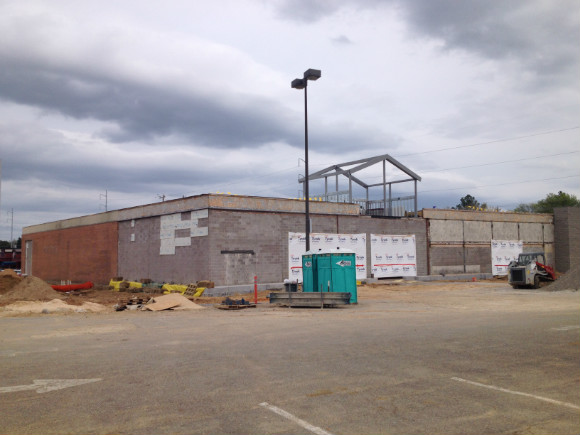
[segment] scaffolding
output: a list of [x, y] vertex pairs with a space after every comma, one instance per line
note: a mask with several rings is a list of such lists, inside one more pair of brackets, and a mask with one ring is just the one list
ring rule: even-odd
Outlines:
[[[409, 211], [413, 211], [417, 218], [417, 182], [421, 181], [421, 177], [389, 155], [385, 154], [379, 156], [333, 165], [308, 175], [308, 181], [324, 179], [324, 194], [318, 196], [328, 202], [345, 202], [359, 204], [362, 214], [373, 216], [398, 217], [407, 216]], [[382, 162], [382, 182], [371, 184], [366, 183], [353, 174]], [[402, 197], [392, 197], [392, 184], [414, 182], [414, 194]], [[387, 181], [387, 162], [411, 178]], [[373, 187], [382, 187], [382, 199], [369, 200], [369, 190]], [[365, 189], [366, 198], [353, 198], [353, 182]], [[339, 175], [348, 178], [348, 190], [339, 190]], [[328, 179], [331, 177], [335, 177], [335, 191], [329, 191]], [[302, 177], [298, 181], [303, 184], [306, 179]]]

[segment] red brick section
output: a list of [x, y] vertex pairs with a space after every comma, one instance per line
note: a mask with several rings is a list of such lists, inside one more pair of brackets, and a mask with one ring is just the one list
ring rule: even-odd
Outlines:
[[[29, 234], [23, 236], [23, 268], [26, 256], [25, 249], [27, 241], [32, 241], [32, 275], [50, 282], [59, 282], [63, 280], [71, 280], [73, 283], [91, 281], [98, 285], [108, 283], [111, 278], [117, 275], [117, 268], [118, 222], [100, 224]], [[24, 274], [29, 272], [23, 269]]]

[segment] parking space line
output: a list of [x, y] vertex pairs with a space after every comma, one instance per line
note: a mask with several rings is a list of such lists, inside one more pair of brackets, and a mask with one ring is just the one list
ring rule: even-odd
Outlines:
[[570, 403], [564, 402], [531, 394], [527, 393], [520, 392], [499, 387], [491, 385], [482, 384], [477, 382], [471, 381], [456, 377], [452, 377], [451, 379], [457, 381], [462, 382], [476, 386], [482, 387], [511, 394], [527, 397], [533, 398], [554, 404], [570, 408], [577, 410], [580, 410], [580, 406], [575, 405]]
[[304, 428], [318, 435], [333, 435], [326, 431], [321, 428], [314, 426], [307, 422], [298, 418], [293, 415], [282, 409], [265, 402], [258, 404], [261, 406], [268, 409], [273, 412], [285, 418], [294, 422]]
[[566, 331], [571, 330], [580, 329], [580, 325], [568, 325], [570, 326], [566, 326], [555, 328], [551, 328], [551, 330], [560, 331]]

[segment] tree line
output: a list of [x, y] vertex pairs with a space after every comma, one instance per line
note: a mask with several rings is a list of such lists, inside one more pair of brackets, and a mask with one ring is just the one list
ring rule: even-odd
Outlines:
[[[563, 207], [580, 207], [580, 200], [574, 195], [560, 191], [556, 194], [550, 192], [545, 198], [532, 203], [522, 203], [513, 210], [515, 212], [538, 213], [554, 213], [554, 208]], [[460, 203], [451, 209], [464, 210], [491, 210], [486, 203], [479, 203], [476, 198], [469, 194], [460, 199]]]
[[22, 238], [20, 237], [16, 240], [11, 242], [11, 241], [0, 240], [0, 249], [8, 249], [13, 247], [20, 250], [22, 242]]

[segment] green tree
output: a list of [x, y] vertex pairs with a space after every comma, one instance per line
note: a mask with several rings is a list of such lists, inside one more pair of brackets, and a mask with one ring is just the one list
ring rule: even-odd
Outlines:
[[0, 249], [9, 248], [11, 247], [11, 245], [9, 241], [0, 240]]
[[534, 213], [534, 204], [532, 203], [522, 203], [518, 205], [513, 211], [519, 213]]
[[517, 206], [514, 210], [515, 212], [536, 213], [553, 213], [555, 207], [580, 207], [580, 200], [574, 195], [573, 195], [560, 191], [556, 194], [550, 193], [543, 199], [535, 203], [523, 203]]
[[459, 210], [482, 209], [487, 209], [487, 205], [486, 203], [480, 204], [476, 199], [476, 198], [469, 194], [460, 199], [460, 203], [455, 207], [454, 208]]
[[534, 204], [533, 208], [535, 213], [553, 213], [554, 208], [561, 207], [580, 207], [580, 200], [574, 195], [568, 194], [564, 192], [560, 191], [556, 194], [550, 193], [543, 199]]

